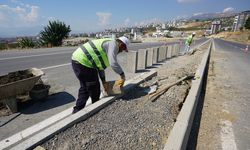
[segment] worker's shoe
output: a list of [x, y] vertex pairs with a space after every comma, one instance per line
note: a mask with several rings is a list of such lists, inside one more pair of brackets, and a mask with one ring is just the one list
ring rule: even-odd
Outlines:
[[77, 110], [73, 109], [72, 114], [74, 114], [80, 110]]
[[77, 109], [73, 108], [72, 114], [74, 114], [81, 110], [82, 109]]

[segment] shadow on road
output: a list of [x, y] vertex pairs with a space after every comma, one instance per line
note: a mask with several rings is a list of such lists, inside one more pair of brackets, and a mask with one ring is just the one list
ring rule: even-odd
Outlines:
[[39, 101], [31, 100], [26, 102], [20, 103], [18, 107], [19, 107], [19, 111], [23, 114], [33, 114], [47, 110], [61, 106], [72, 102], [75, 101], [75, 98], [70, 94], [66, 92], [61, 92], [51, 95], [45, 99]]

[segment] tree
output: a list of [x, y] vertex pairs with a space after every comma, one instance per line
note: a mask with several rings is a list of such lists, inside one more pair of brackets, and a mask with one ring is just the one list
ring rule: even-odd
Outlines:
[[41, 40], [41, 42], [45, 45], [51, 44], [51, 46], [59, 46], [63, 43], [62, 42], [63, 39], [68, 37], [70, 32], [71, 32], [70, 26], [68, 26], [64, 23], [57, 20], [58, 21], [49, 21], [49, 25], [45, 26], [43, 31], [40, 32]]
[[248, 17], [247, 21], [246, 19], [245, 27], [246, 29], [250, 29], [250, 17]]

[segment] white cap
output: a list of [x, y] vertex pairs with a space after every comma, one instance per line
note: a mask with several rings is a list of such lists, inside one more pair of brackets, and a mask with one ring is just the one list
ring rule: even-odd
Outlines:
[[128, 49], [128, 46], [130, 42], [128, 38], [124, 36], [120, 37], [118, 39], [123, 42], [126, 46]]
[[195, 32], [191, 33], [194, 35], [197, 33]]

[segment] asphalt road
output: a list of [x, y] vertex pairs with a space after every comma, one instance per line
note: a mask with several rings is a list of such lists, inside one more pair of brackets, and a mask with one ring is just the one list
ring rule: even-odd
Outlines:
[[[26, 128], [43, 120], [68, 108], [73, 106], [75, 103], [75, 98], [77, 97], [79, 85], [78, 81], [74, 75], [70, 63], [72, 53], [77, 47], [61, 47], [59, 48], [36, 49], [32, 50], [18, 50], [4, 51], [0, 52], [0, 75], [8, 74], [6, 73], [10, 72], [34, 67], [43, 69], [42, 70], [46, 73], [42, 78], [45, 83], [49, 83], [51, 86], [50, 92], [57, 93], [53, 95], [48, 97], [46, 101], [42, 102], [30, 102], [20, 107], [20, 113], [22, 114], [17, 117], [4, 126], [0, 127], [0, 140], [9, 136]], [[165, 44], [174, 44], [172, 43], [132, 43], [128, 49], [131, 50], [137, 50], [152, 47], [159, 46]], [[127, 79], [134, 77], [140, 73], [133, 74], [126, 71], [126, 63], [127, 59], [126, 57], [126, 53], [122, 53], [118, 55], [118, 59], [125, 72]], [[106, 76], [107, 80], [114, 80], [119, 77], [109, 68], [106, 70]], [[3, 118], [2, 116], [0, 119], [0, 124], [9, 120], [14, 115]], [[193, 46], [199, 45], [208, 39], [201, 39], [194, 42]], [[180, 41], [176, 42], [179, 43]]]
[[[229, 143], [235, 143], [235, 147], [240, 150], [243, 149], [249, 149], [250, 147], [249, 138], [250, 140], [250, 127], [249, 129], [250, 122], [249, 118], [250, 118], [250, 80], [250, 52], [247, 53], [242, 50], [246, 48], [246, 45], [232, 42], [225, 41], [220, 39], [214, 39], [215, 46], [215, 50], [218, 51], [223, 52], [227, 58], [223, 63], [224, 64], [225, 72], [230, 78], [230, 82], [224, 84], [233, 89], [237, 89], [231, 94], [235, 95], [229, 99], [226, 104], [228, 111], [236, 116], [235, 122], [232, 122], [232, 131], [229, 126], [226, 132], [231, 131], [228, 135], [232, 135]], [[222, 150], [223, 148], [223, 144], [222, 142]]]
[[[35, 67], [38, 68], [45, 68], [49, 67], [54, 66], [70, 63], [72, 52], [78, 47], [61, 47], [57, 48], [52, 48], [34, 49], [30, 50], [14, 51], [7, 51], [1, 52], [0, 57], [0, 66], [1, 70], [0, 71], [0, 75], [2, 75], [12, 71]], [[129, 50], [136, 50], [150, 47], [159, 46], [165, 43], [149, 43], [133, 44], [133, 42], [129, 48]]]

